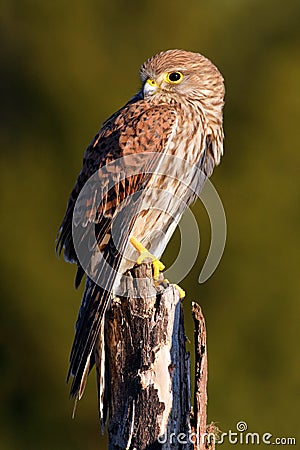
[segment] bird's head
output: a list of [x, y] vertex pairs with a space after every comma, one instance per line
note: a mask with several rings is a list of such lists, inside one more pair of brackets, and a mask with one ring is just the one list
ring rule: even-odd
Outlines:
[[193, 102], [199, 101], [205, 103], [208, 101], [220, 102], [223, 107], [224, 88], [223, 77], [211, 61], [200, 54], [181, 50], [169, 50], [157, 54], [150, 58], [141, 66], [140, 75], [143, 85], [143, 93], [144, 97], [169, 94], [175, 97], [184, 98]]
[[184, 109], [188, 111], [186, 117], [200, 117], [205, 135], [211, 143], [211, 150], [214, 155], [215, 163], [218, 163], [223, 150], [223, 115], [224, 95], [225, 91], [223, 78], [220, 72], [210, 60], [198, 53], [190, 52], [182, 50], [170, 50], [156, 54], [150, 58], [141, 66], [140, 75], [143, 85], [140, 95], [144, 100], [158, 104], [163, 103], [179, 104]]

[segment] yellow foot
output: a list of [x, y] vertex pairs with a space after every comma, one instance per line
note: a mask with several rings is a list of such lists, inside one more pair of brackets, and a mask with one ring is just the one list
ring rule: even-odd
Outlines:
[[175, 287], [175, 288], [179, 293], [180, 299], [181, 299], [185, 298], [186, 294], [185, 292], [179, 285], [170, 283], [169, 280], [165, 279], [162, 281], [170, 284]]
[[185, 298], [186, 294], [184, 290], [178, 285], [177, 284], [173, 284], [174, 287], [178, 290], [180, 298], [181, 299]]
[[154, 280], [158, 280], [159, 276], [159, 273], [164, 270], [165, 267], [163, 263], [160, 261], [153, 255], [138, 241], [133, 237], [130, 237], [130, 242], [138, 252], [139, 256], [136, 262], [138, 264], [142, 264], [143, 262], [146, 258], [150, 258], [152, 260], [153, 272], [153, 276]]

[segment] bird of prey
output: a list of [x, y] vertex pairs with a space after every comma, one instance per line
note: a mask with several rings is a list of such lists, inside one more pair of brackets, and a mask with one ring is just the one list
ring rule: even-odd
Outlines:
[[[88, 375], [94, 364], [100, 366], [98, 343], [102, 338], [104, 315], [119, 286], [120, 276], [133, 266], [132, 259], [140, 253], [138, 263], [145, 253], [153, 255], [155, 278], [163, 267], [159, 260], [185, 208], [194, 201], [203, 182], [198, 171], [208, 177], [219, 162], [223, 151], [223, 118], [224, 88], [223, 77], [210, 60], [198, 53], [180, 50], [169, 50], [155, 54], [140, 67], [141, 89], [128, 103], [106, 120], [84, 154], [83, 165], [69, 199], [66, 212], [57, 237], [57, 250], [59, 254], [63, 251], [65, 260], [77, 264], [78, 268], [75, 283], [77, 288], [86, 270], [86, 286], [76, 325], [75, 336], [70, 358], [69, 376], [73, 377], [70, 395], [77, 400], [82, 396]], [[72, 237], [72, 228], [75, 217], [74, 210], [85, 185], [92, 176], [99, 173], [90, 185], [86, 195], [81, 199], [82, 223], [83, 230], [93, 226], [96, 241], [89, 250], [87, 259], [92, 259], [85, 264], [79, 256]], [[122, 178], [120, 168], [113, 164], [122, 159], [130, 158], [125, 165], [132, 171]], [[92, 261], [96, 253], [102, 255], [103, 259]], [[105, 192], [110, 177], [115, 181]], [[121, 213], [122, 219], [112, 232]], [[97, 270], [97, 277], [93, 276], [95, 265]], [[97, 180], [103, 187], [97, 189]], [[101, 190], [102, 196], [95, 196]]]

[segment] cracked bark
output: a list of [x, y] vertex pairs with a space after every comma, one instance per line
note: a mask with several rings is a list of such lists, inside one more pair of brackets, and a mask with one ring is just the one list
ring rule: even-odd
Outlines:
[[[191, 428], [190, 356], [186, 350], [183, 311], [178, 292], [174, 286], [160, 286], [160, 292], [153, 286], [151, 262], [136, 266], [128, 272], [124, 284], [126, 296], [114, 299], [107, 318], [106, 345], [106, 354], [108, 369], [107, 383], [109, 408], [108, 432], [109, 436], [109, 450], [137, 449], [139, 450], [174, 449], [189, 450], [206, 448], [198, 446], [191, 441], [191, 431], [196, 430], [200, 433], [206, 432], [206, 392], [207, 365], [203, 366], [206, 376], [202, 377], [201, 392], [200, 396], [195, 394], [197, 404]], [[204, 406], [205, 414], [201, 411]]]

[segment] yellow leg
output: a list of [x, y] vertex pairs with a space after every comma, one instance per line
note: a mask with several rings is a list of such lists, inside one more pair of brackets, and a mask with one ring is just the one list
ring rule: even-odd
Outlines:
[[165, 268], [164, 264], [160, 261], [153, 255], [138, 241], [133, 237], [130, 237], [130, 242], [138, 252], [139, 256], [136, 262], [137, 264], [141, 264], [146, 258], [151, 258], [153, 267], [153, 276], [154, 280], [158, 280], [159, 274]]

